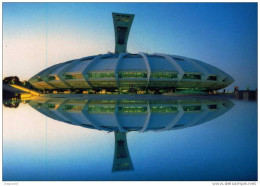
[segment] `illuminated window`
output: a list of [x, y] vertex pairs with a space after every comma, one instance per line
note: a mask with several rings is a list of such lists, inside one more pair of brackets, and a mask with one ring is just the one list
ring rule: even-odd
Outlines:
[[124, 17], [126, 18], [118, 16], [117, 17], [117, 21], [129, 22], [129, 16]]
[[55, 77], [53, 76], [51, 76], [47, 79], [50, 80], [55, 80]]
[[48, 108], [55, 108], [55, 104], [48, 104]]
[[177, 112], [177, 107], [169, 106], [152, 106], [151, 108], [151, 112], [156, 112], [159, 113], [157, 112], [162, 113], [166, 113]]
[[50, 81], [56, 80], [60, 80], [57, 75], [53, 76], [49, 76], [48, 79]]
[[147, 78], [147, 73], [145, 72], [133, 72], [121, 71], [118, 73], [118, 77], [121, 78]]
[[79, 105], [65, 105], [65, 110], [69, 110], [80, 111], [83, 109], [83, 106]]
[[90, 72], [89, 74], [89, 78], [115, 78], [115, 73], [113, 72]]
[[109, 105], [105, 106], [93, 105], [89, 105], [88, 108], [88, 112], [104, 112], [108, 113], [115, 112], [115, 106], [111, 106]]
[[147, 111], [147, 107], [143, 107], [139, 106], [140, 107], [136, 106], [137, 107], [130, 106], [122, 107], [124, 106], [119, 106], [118, 108], [118, 112], [121, 113], [146, 113]]
[[83, 75], [81, 74], [66, 74], [65, 77], [65, 79], [83, 79]]
[[151, 74], [151, 78], [177, 78], [177, 74], [172, 72], [154, 72]]

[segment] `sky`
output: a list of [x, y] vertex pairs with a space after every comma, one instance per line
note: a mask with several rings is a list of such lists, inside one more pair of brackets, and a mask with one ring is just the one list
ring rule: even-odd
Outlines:
[[27, 80], [37, 73], [52, 65], [73, 59], [98, 54], [103, 54], [114, 50], [114, 31], [112, 17], [112, 12], [136, 14], [128, 40], [128, 52], [133, 53], [143, 52], [154, 53], [154, 52], [184, 56], [200, 60], [217, 67], [231, 75], [236, 80], [226, 90], [233, 90], [235, 85], [242, 89], [257, 89], [257, 3], [3, 3], [3, 77], [16, 75], [22, 80]]

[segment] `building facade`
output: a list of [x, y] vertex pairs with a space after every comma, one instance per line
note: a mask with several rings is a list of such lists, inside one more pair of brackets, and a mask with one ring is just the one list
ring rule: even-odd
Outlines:
[[176, 92], [206, 92], [221, 89], [231, 84], [234, 80], [230, 75], [215, 67], [198, 60], [193, 59], [180, 56], [155, 53], [151, 54], [144, 53], [132, 54], [126, 52], [128, 37], [134, 17], [132, 14], [123, 14], [113, 13], [115, 36], [115, 52], [80, 58], [72, 60], [52, 66], [44, 70], [32, 77], [29, 81], [33, 86], [41, 90], [54, 91], [52, 90], [63, 91], [68, 90], [82, 92], [80, 91], [97, 92], [103, 91], [106, 92], [114, 92], [125, 93], [143, 91], [147, 93], [162, 92], [160, 93], [171, 91]]
[[82, 98], [80, 99], [53, 98], [49, 99], [30, 100], [29, 105], [43, 114], [53, 119], [70, 124], [92, 129], [107, 131], [125, 132], [134, 131], [144, 132], [147, 131], [157, 131], [174, 130], [198, 125], [211, 120], [225, 113], [233, 107], [233, 103], [227, 99], [216, 99], [212, 100], [208, 99], [202, 99], [196, 98], [196, 100], [192, 99], [166, 100], [136, 100], [117, 98], [119, 99], [86, 99]]

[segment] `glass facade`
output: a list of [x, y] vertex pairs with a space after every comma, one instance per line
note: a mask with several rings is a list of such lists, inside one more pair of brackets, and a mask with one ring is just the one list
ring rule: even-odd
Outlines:
[[83, 75], [81, 74], [66, 74], [65, 77], [65, 79], [83, 79]]
[[169, 106], [153, 106], [150, 108], [151, 112], [161, 113], [159, 112], [166, 113], [173, 112], [177, 112], [178, 108], [177, 110], [177, 107]]
[[130, 104], [145, 104], [146, 106], [147, 102], [148, 101], [140, 100], [120, 100], [119, 104], [118, 102], [119, 106], [122, 106], [123, 108], [123, 104], [129, 105]]
[[185, 73], [183, 77], [183, 79], [201, 79], [201, 75], [197, 74], [187, 74]]
[[53, 76], [51, 76], [47, 79], [50, 80], [55, 80], [55, 77]]
[[118, 77], [121, 78], [147, 78], [147, 72], [135, 72], [123, 71], [119, 71], [118, 73]]
[[48, 108], [49, 108], [53, 109], [57, 107], [59, 105], [57, 105], [50, 103], [49, 105], [48, 103]]
[[124, 106], [119, 106], [118, 109], [118, 113], [146, 113], [147, 111], [147, 107], [143, 107], [137, 106], [139, 107], [135, 106], [137, 107], [129, 106], [122, 107]]
[[50, 81], [57, 80], [61, 80], [57, 77], [59, 76], [54, 75], [56, 76], [49, 76], [48, 79]]
[[177, 74], [172, 72], [154, 72], [151, 74], [151, 78], [177, 78]]
[[67, 83], [71, 85], [70, 86], [74, 87], [75, 88], [89, 88], [90, 87], [86, 82], [85, 80], [80, 80], [82, 81], [78, 81], [71, 83]]
[[80, 105], [65, 105], [65, 110], [77, 111], [81, 111], [82, 110], [84, 106]]
[[113, 72], [90, 72], [88, 77], [91, 78], [115, 78], [115, 73]]
[[110, 113], [115, 112], [115, 106], [109, 105], [105, 106], [97, 105], [88, 105], [88, 112], [101, 112]]
[[91, 101], [90, 101], [92, 105], [95, 104], [116, 104], [116, 101], [114, 100], [93, 100]]

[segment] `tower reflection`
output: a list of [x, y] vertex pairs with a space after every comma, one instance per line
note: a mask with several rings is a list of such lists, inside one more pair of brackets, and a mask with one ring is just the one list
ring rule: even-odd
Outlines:
[[98, 96], [95, 96], [90, 99], [82, 98], [44, 98], [40, 99], [26, 100], [29, 105], [41, 113], [53, 119], [73, 125], [80, 126], [86, 128], [112, 132], [114, 132], [115, 138], [115, 145], [112, 172], [120, 171], [133, 170], [134, 168], [127, 145], [127, 133], [131, 131], [137, 131], [141, 132], [152, 131], [158, 132], [172, 130], [182, 129], [198, 125], [214, 119], [222, 115], [232, 108], [234, 104], [228, 99], [224, 98], [210, 99], [205, 98], [169, 100], [155, 99], [120, 99], [116, 97], [113, 97], [109, 99], [104, 99]]
[[157, 132], [169, 130], [175, 130], [198, 125], [219, 117], [233, 107], [233, 103], [227, 99], [198, 99], [164, 100], [157, 99], [149, 100], [119, 99], [101, 99], [98, 97], [90, 99], [51, 98], [49, 99], [44, 99], [30, 100], [29, 105], [43, 114], [53, 119], [70, 124], [92, 129], [114, 132], [115, 138], [115, 144], [113, 165], [112, 172], [121, 171], [132, 170], [134, 169], [127, 144], [127, 132], [134, 131], [144, 132], [149, 131], [155, 131]]

